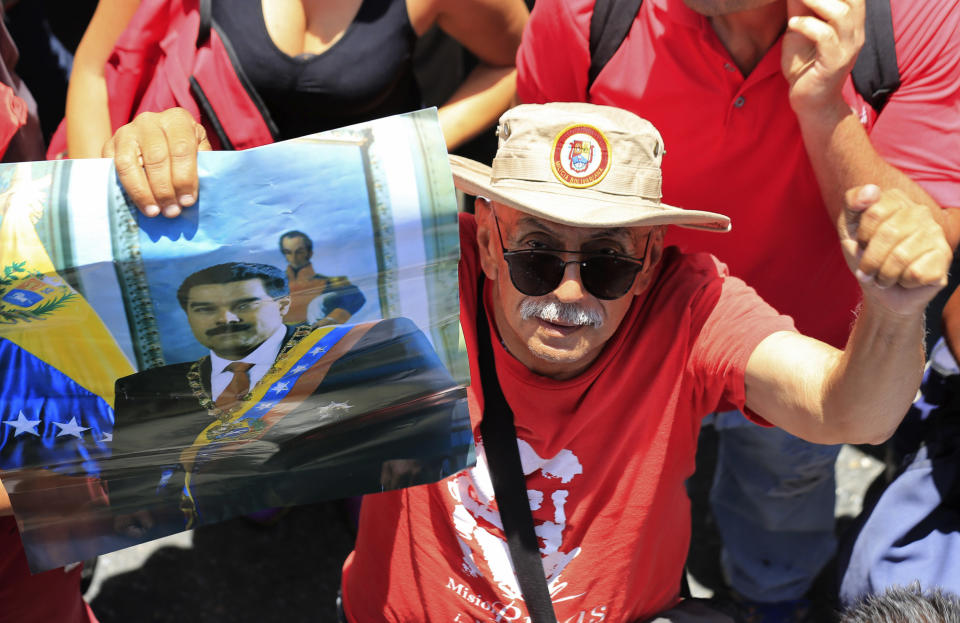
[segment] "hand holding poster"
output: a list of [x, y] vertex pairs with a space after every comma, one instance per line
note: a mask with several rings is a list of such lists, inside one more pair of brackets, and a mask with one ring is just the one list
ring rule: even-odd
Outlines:
[[21, 164], [0, 169], [3, 204], [0, 251], [0, 464], [33, 570], [37, 571], [262, 508], [316, 501], [435, 481], [473, 461], [465, 398], [466, 366], [459, 349], [457, 283], [458, 238], [455, 201], [443, 140], [433, 112], [423, 111], [245, 151], [200, 154], [200, 201], [177, 219], [147, 219], [134, 210], [117, 186], [110, 160]]

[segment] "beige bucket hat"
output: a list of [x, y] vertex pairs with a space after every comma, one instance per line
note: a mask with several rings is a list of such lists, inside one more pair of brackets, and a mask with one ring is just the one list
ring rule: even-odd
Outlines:
[[720, 214], [678, 208], [661, 203], [661, 163], [664, 152], [662, 137], [651, 123], [627, 111], [611, 107], [580, 103], [552, 103], [541, 105], [520, 105], [501, 115], [498, 128], [499, 145], [492, 167], [458, 156], [449, 156], [456, 186], [467, 194], [482, 196], [544, 219], [579, 227], [612, 227], [674, 225], [714, 231], [729, 231], [730, 219]]

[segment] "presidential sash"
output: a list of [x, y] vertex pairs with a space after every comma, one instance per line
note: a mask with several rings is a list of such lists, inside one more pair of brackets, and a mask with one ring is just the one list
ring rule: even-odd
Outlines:
[[376, 322], [358, 325], [342, 325], [317, 328], [303, 327], [292, 337], [274, 365], [237, 407], [225, 412], [211, 409], [217, 419], [205, 428], [180, 455], [180, 466], [185, 475], [180, 507], [186, 517], [186, 529], [194, 528], [199, 518], [199, 513], [192, 486], [192, 476], [211, 460], [261, 437], [285, 416], [293, 411], [315, 392], [325, 377], [331, 365], [351, 348]]

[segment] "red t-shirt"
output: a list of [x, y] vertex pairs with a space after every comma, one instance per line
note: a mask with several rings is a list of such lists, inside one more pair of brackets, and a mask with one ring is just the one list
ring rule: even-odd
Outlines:
[[[663, 201], [685, 208], [717, 211], [732, 217], [733, 231], [725, 236], [672, 227], [666, 240], [688, 251], [708, 251], [723, 261], [775, 308], [794, 317], [799, 331], [840, 347], [845, 343], [861, 291], [845, 264], [803, 144], [798, 123], [789, 103], [787, 84], [780, 71], [781, 47], [779, 40], [745, 79], [705, 18], [686, 7], [682, 0], [645, 0], [627, 38], [587, 92], [589, 24], [595, 0], [537, 0], [517, 57], [519, 97], [525, 102], [586, 101], [625, 108], [651, 121], [661, 132], [667, 152], [663, 164]], [[855, 93], [849, 78], [843, 94], [862, 120], [880, 157], [909, 175], [944, 206], [960, 206], [960, 10], [954, 0], [891, 0], [896, 49], [902, 84], [879, 116]]]
[[34, 575], [30, 574], [15, 519], [11, 516], [0, 517], [0, 623], [96, 623], [97, 619], [81, 597], [80, 586], [81, 565], [76, 565], [68, 570], [60, 568]]
[[[743, 408], [745, 364], [757, 344], [772, 332], [793, 329], [792, 320], [775, 312], [739, 279], [726, 277], [726, 269], [708, 254], [686, 255], [668, 248], [650, 288], [635, 300], [619, 329], [589, 369], [573, 379], [558, 382], [532, 373], [494, 340], [494, 356], [502, 389], [513, 410], [532, 511], [559, 621], [635, 621], [671, 606], [676, 602], [690, 537], [690, 514], [684, 482], [693, 472], [696, 442], [702, 417], [723, 400]], [[435, 484], [369, 496], [364, 499], [356, 548], [344, 567], [343, 594], [348, 619], [356, 623], [428, 621], [470, 623], [477, 621], [519, 621], [523, 606], [509, 559], [478, 430], [482, 407], [475, 325], [479, 269], [475, 221], [467, 215], [461, 218], [460, 302], [462, 324], [473, 382], [468, 394], [478, 458], [477, 466]], [[488, 318], [492, 318], [489, 283], [484, 295]]]

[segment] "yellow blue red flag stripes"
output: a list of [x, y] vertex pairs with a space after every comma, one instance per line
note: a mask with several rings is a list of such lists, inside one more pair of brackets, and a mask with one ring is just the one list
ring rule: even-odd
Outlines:
[[58, 274], [33, 227], [32, 218], [37, 216], [37, 195], [30, 192], [28, 180], [29, 165], [19, 165], [9, 190], [0, 194], [0, 328], [0, 469], [15, 469], [21, 467], [50, 467], [54, 464], [80, 462], [88, 472], [97, 471], [89, 459], [97, 452], [102, 452], [112, 433], [114, 383], [117, 378], [131, 374], [134, 370], [92, 307]]

